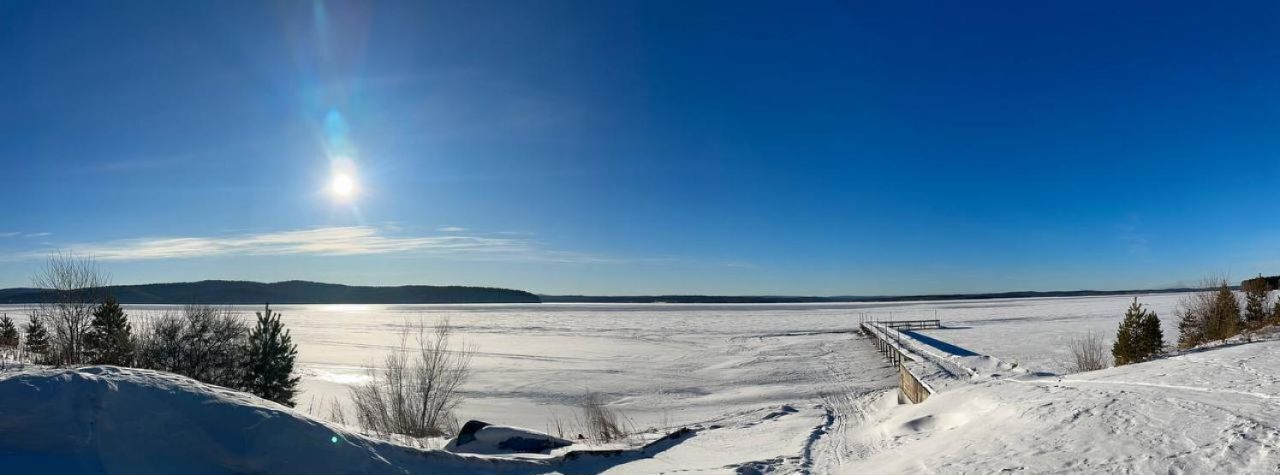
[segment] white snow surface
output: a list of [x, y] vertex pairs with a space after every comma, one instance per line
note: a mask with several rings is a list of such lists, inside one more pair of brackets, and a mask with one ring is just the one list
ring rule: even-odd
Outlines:
[[1276, 473], [1280, 472], [1280, 353], [1280, 340], [1212, 349], [1144, 363], [1067, 376], [1013, 378], [988, 381], [939, 393], [922, 404], [884, 407], [867, 412], [863, 421], [825, 444], [862, 447], [862, 456], [829, 469], [841, 473]]
[[[296, 444], [275, 454], [285, 460], [325, 459], [308, 437], [335, 433], [358, 448], [359, 460], [351, 471], [418, 470], [430, 461], [430, 473], [597, 473], [656, 473], [682, 471], [709, 473], [985, 473], [1022, 467], [1025, 472], [1204, 472], [1220, 463], [1229, 472], [1275, 472], [1275, 416], [1277, 343], [1255, 343], [1200, 352], [1154, 362], [1081, 375], [1032, 376], [1067, 372], [1066, 340], [1092, 330], [1110, 338], [1132, 296], [863, 304], [763, 305], [276, 305], [298, 344], [303, 390], [297, 412], [218, 388], [198, 386], [219, 396], [209, 405], [183, 403], [190, 411], [246, 403], [272, 423], [298, 425], [279, 438]], [[506, 457], [427, 452], [363, 438], [337, 425], [313, 420], [300, 413], [325, 414], [327, 405], [344, 401], [349, 386], [366, 380], [363, 365], [380, 361], [405, 323], [448, 316], [462, 339], [477, 348], [472, 380], [463, 388], [468, 398], [458, 417], [549, 432], [551, 417], [569, 418], [587, 391], [599, 391], [639, 429], [654, 428], [629, 445], [575, 446], [545, 455]], [[916, 349], [980, 377], [945, 384], [941, 393], [916, 406], [896, 404], [896, 373], [857, 331], [859, 319], [930, 319], [936, 315], [947, 328], [908, 333]], [[1166, 342], [1177, 337], [1172, 311], [1182, 294], [1157, 294], [1138, 297], [1163, 317]], [[610, 461], [551, 466], [569, 450], [628, 449]], [[677, 427], [693, 427], [695, 433], [643, 451], [636, 448]], [[179, 307], [127, 306], [137, 322]], [[260, 460], [230, 449], [216, 449], [230, 459]], [[192, 419], [213, 423], [236, 418], [188, 414]], [[0, 433], [0, 444], [15, 448], [12, 433]], [[82, 371], [67, 377], [88, 380], [104, 376]], [[178, 428], [160, 428], [153, 434], [184, 433]], [[163, 405], [154, 398], [137, 409]], [[21, 316], [22, 307], [0, 309]], [[255, 308], [240, 307], [248, 319]], [[242, 424], [227, 433], [249, 430]]]

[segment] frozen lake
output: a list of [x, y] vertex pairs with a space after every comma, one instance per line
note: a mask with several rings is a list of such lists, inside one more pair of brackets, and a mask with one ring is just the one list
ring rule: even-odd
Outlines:
[[[1110, 338], [1132, 296], [851, 304], [769, 304], [747, 305], [707, 304], [355, 305], [276, 305], [298, 346], [304, 393], [298, 398], [299, 408], [324, 414], [328, 405], [345, 399], [348, 386], [365, 380], [364, 364], [377, 364], [396, 343], [403, 324], [450, 318], [459, 339], [476, 348], [472, 379], [464, 388], [469, 398], [458, 416], [544, 429], [552, 413], [567, 417], [586, 392], [597, 391], [624, 410], [638, 428], [706, 421], [768, 405], [812, 403], [832, 394], [856, 393], [894, 387], [894, 372], [868, 345], [854, 334], [862, 314], [889, 320], [938, 316], [949, 329], [930, 331], [929, 335], [978, 353], [989, 354], [1034, 370], [1058, 372], [1066, 370], [1066, 340], [1093, 329]], [[1162, 316], [1167, 342], [1177, 339], [1173, 311], [1181, 294], [1158, 294], [1138, 297]], [[174, 310], [180, 307], [126, 306], [132, 319]], [[0, 310], [25, 321], [22, 306], [0, 306]], [[258, 308], [236, 307], [249, 319]]]

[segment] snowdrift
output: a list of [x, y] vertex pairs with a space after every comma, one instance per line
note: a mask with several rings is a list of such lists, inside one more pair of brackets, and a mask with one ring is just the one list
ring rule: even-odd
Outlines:
[[533, 458], [492, 457], [416, 449], [370, 439], [332, 424], [314, 420], [285, 407], [257, 397], [162, 372], [103, 366], [68, 370], [34, 370], [10, 375], [0, 380], [0, 456], [6, 473], [67, 473], [122, 474], [172, 473], [197, 474], [234, 473], [549, 473], [595, 473], [619, 464], [652, 456], [692, 435], [688, 431], [677, 433], [638, 449], [601, 452], [570, 451]]
[[868, 456], [840, 468], [847, 473], [991, 473], [1009, 471], [1032, 473], [1275, 473], [1280, 472], [1280, 342], [1265, 342], [1192, 353], [1157, 361], [1062, 377], [1024, 377], [990, 381], [939, 393], [921, 405], [901, 406], [871, 414], [863, 426], [847, 436], [848, 444], [870, 448]]

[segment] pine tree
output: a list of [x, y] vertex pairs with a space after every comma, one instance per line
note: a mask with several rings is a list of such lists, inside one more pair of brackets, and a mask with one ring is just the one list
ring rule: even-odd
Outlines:
[[1142, 343], [1142, 350], [1141, 355], [1143, 360], [1148, 360], [1164, 352], [1164, 343], [1160, 320], [1156, 312], [1147, 310], [1139, 325], [1139, 338]]
[[130, 324], [125, 313], [114, 297], [109, 297], [95, 309], [88, 333], [86, 335], [86, 349], [87, 355], [93, 364], [103, 364], [125, 366], [132, 364], [134, 351]]
[[16, 348], [19, 344], [19, 335], [17, 327], [9, 317], [5, 314], [0, 319], [0, 347], [7, 348]]
[[1215, 295], [1207, 324], [1205, 337], [1210, 340], [1224, 340], [1238, 334], [1240, 329], [1240, 305], [1234, 294], [1224, 282]]
[[257, 312], [257, 326], [250, 331], [242, 389], [266, 399], [290, 406], [295, 404], [293, 400], [300, 378], [292, 375], [296, 354], [296, 345], [292, 344], [289, 331], [285, 329], [280, 319], [280, 314], [271, 312], [268, 304], [263, 312]]
[[1179, 332], [1178, 347], [1182, 349], [1188, 349], [1199, 345], [1204, 342], [1205, 336], [1204, 330], [1205, 326], [1205, 320], [1201, 314], [1190, 308], [1184, 308], [1179, 311]]
[[1117, 366], [1133, 363], [1140, 360], [1141, 344], [1138, 340], [1140, 333], [1139, 326], [1145, 314], [1136, 297], [1120, 323], [1112, 350], [1114, 361]]
[[1280, 325], [1280, 297], [1275, 302], [1273, 306], [1271, 320], [1273, 325]]
[[1244, 282], [1243, 287], [1245, 294], [1246, 303], [1244, 313], [1244, 319], [1248, 327], [1252, 329], [1256, 329], [1265, 325], [1270, 318], [1267, 306], [1267, 299], [1269, 290], [1266, 281], [1261, 276], [1255, 279], [1250, 279]]
[[49, 360], [50, 347], [49, 336], [46, 327], [39, 318], [32, 316], [25, 329], [26, 349], [33, 357], [34, 362], [39, 363], [47, 363]]

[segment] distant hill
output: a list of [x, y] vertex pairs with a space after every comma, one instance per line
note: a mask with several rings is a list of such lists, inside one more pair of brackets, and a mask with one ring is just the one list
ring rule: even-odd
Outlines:
[[939, 294], [892, 296], [843, 296], [821, 297], [799, 296], [730, 296], [684, 295], [620, 296], [548, 295], [539, 295], [543, 303], [723, 303], [738, 304], [761, 303], [815, 303], [870, 302], [930, 301], [941, 300], [975, 300], [1009, 298], [1066, 297], [1126, 295], [1142, 294], [1190, 292], [1200, 290], [1193, 288], [1172, 288], [1166, 289], [1102, 291], [1094, 290], [1059, 291], [1022, 291], [995, 293], [961, 294]]
[[[539, 297], [529, 292], [497, 288], [454, 286], [424, 286], [418, 285], [387, 287], [353, 286], [302, 281], [267, 283], [240, 281], [205, 280], [197, 282], [112, 286], [104, 288], [122, 303], [131, 304], [260, 304], [268, 302], [279, 304], [443, 304], [466, 303], [540, 303]], [[18, 304], [48, 301], [52, 297], [48, 290], [26, 288], [0, 289], [0, 303]]]

